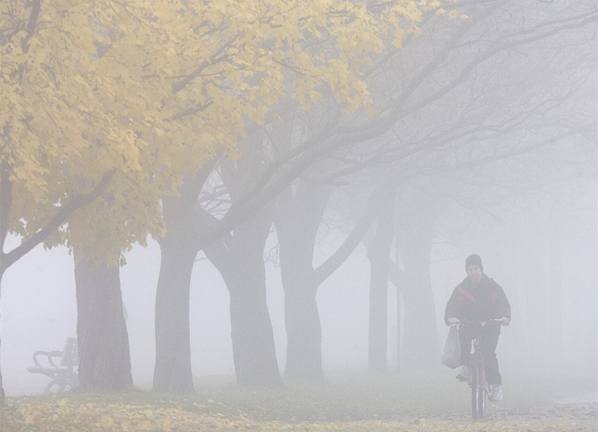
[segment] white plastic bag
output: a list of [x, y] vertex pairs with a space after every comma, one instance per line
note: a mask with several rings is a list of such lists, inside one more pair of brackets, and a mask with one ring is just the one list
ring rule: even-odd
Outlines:
[[457, 325], [450, 326], [448, 335], [445, 343], [441, 361], [446, 366], [453, 369], [461, 365], [461, 346], [459, 334], [459, 329]]

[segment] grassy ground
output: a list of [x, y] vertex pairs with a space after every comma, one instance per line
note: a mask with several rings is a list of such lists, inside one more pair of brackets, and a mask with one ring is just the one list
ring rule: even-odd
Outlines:
[[421, 432], [444, 431], [480, 432], [509, 431], [536, 432], [569, 431], [573, 432], [598, 431], [598, 404], [587, 401], [570, 404], [555, 403], [555, 398], [573, 394], [561, 383], [541, 386], [517, 385], [506, 386], [506, 401], [490, 406], [488, 419], [474, 423], [469, 418], [467, 389], [449, 377], [430, 379], [404, 379], [396, 377], [373, 379], [369, 377], [334, 377], [324, 386], [317, 386], [292, 383], [277, 389], [240, 389], [235, 386], [221, 383], [199, 383], [197, 394], [192, 397], [180, 398], [143, 392], [133, 392], [116, 395], [61, 394], [50, 397], [26, 397], [9, 399], [9, 407], [0, 410], [0, 432], [63, 432], [178, 431], [183, 432], [244, 430], [267, 431], [386, 431]]

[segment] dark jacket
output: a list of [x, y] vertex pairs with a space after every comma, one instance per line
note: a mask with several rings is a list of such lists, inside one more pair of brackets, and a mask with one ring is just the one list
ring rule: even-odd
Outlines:
[[483, 274], [479, 285], [474, 287], [469, 278], [465, 278], [454, 290], [447, 304], [445, 311], [445, 323], [450, 318], [457, 318], [461, 320], [476, 322], [485, 321], [494, 318], [506, 317], [511, 318], [510, 304], [502, 288], [492, 279]]

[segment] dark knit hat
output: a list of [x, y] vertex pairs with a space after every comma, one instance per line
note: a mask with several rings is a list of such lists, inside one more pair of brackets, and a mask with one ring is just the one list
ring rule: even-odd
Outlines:
[[483, 269], [483, 266], [481, 258], [478, 254], [471, 254], [466, 258], [465, 267], [466, 269], [470, 266], [476, 265]]

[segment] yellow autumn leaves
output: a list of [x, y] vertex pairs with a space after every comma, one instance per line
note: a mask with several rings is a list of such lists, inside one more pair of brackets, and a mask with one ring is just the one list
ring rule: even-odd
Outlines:
[[307, 431], [318, 432], [335, 431], [358, 432], [378, 431], [409, 432], [505, 432], [513, 431], [540, 432], [587, 432], [594, 430], [592, 421], [588, 418], [580, 419], [535, 416], [529, 419], [519, 416], [487, 420], [482, 423], [471, 422], [468, 418], [457, 420], [443, 420], [406, 417], [402, 420], [316, 421], [305, 421], [257, 420], [238, 412], [234, 414], [223, 414], [216, 411], [202, 412], [202, 407], [191, 400], [177, 402], [173, 400], [154, 402], [147, 401], [125, 402], [77, 399], [71, 396], [65, 399], [51, 398], [32, 398], [20, 401], [17, 406], [0, 409], [0, 425], [8, 432], [42, 431], [51, 432], [185, 432], [208, 431], [212, 432], [241, 430], [262, 431]]
[[220, 153], [235, 155], [238, 138], [244, 133], [247, 122], [266, 123], [273, 108], [282, 101], [308, 109], [324, 97], [333, 97], [348, 110], [355, 110], [370, 104], [367, 84], [362, 77], [363, 67], [386, 47], [399, 44], [402, 37], [416, 30], [425, 13], [441, 8], [441, 1], [400, 0], [373, 4], [355, 0], [231, 0], [188, 2], [179, 0], [133, 0], [125, 2], [110, 0], [9, 0], [0, 4], [0, 93], [0, 159], [9, 165], [15, 192], [10, 226], [12, 231], [26, 236], [38, 230], [62, 202], [93, 187], [106, 172], [116, 170], [108, 195], [83, 211], [51, 241], [93, 250], [98, 256], [112, 260], [135, 242], [143, 242], [148, 235], [160, 236], [159, 200], [163, 196], [176, 193], [182, 177], [197, 170], [207, 160]]

